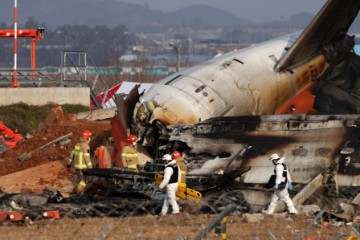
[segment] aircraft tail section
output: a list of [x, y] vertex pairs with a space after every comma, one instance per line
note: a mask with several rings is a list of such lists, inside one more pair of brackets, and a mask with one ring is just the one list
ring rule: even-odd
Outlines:
[[347, 32], [352, 23], [356, 17], [360, 8], [360, 1], [356, 0], [349, 0], [345, 1], [341, 0], [329, 0], [318, 13], [294, 43], [278, 62], [275, 67], [275, 71], [284, 71], [295, 67], [320, 54], [323, 47], [343, 37]]

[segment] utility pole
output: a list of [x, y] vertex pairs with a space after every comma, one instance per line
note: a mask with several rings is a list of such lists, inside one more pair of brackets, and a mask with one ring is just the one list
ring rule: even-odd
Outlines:
[[181, 71], [180, 70], [180, 54], [179, 47], [173, 43], [171, 43], [173, 42], [169, 43], [169, 46], [175, 49], [177, 57], [177, 72]]
[[17, 81], [17, 0], [14, 0], [14, 64], [13, 71], [14, 69], [13, 78], [13, 82], [12, 86], [14, 87], [18, 87], [19, 85], [19, 83]]

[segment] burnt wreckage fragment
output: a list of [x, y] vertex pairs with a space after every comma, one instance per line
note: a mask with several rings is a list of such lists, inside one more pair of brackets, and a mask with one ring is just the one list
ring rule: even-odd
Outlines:
[[323, 54], [329, 64], [328, 68], [321, 78], [318, 80], [317, 84], [313, 90], [315, 97], [314, 108], [321, 114], [360, 114], [360, 57], [354, 53], [353, 48], [355, 44], [354, 36], [345, 35], [333, 44], [323, 48]]

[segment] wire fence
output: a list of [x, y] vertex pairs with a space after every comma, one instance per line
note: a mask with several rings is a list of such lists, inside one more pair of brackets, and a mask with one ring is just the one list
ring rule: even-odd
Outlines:
[[[12, 209], [13, 213], [25, 211], [26, 213], [21, 221], [12, 221], [9, 217], [0, 222], [0, 239], [180, 239], [291, 239], [346, 239], [352, 234], [359, 237], [359, 227], [356, 222], [348, 223], [343, 219], [336, 218], [332, 219], [325, 218], [326, 212], [322, 210], [311, 214], [289, 215], [285, 213], [281, 213], [270, 216], [245, 210], [241, 204], [229, 204], [219, 208], [212, 202], [195, 203], [187, 200], [178, 200], [181, 207], [181, 213], [174, 215], [158, 216], [162, 205], [161, 200], [120, 197], [90, 196], [72, 196], [68, 198], [62, 198], [58, 196], [54, 198], [49, 198], [46, 204], [33, 198], [34, 196], [17, 195], [28, 203], [28, 208]], [[48, 217], [54, 210], [59, 212], [59, 218], [52, 218]], [[222, 199], [225, 195], [219, 195], [217, 199]], [[5, 205], [12, 203], [8, 201]]]

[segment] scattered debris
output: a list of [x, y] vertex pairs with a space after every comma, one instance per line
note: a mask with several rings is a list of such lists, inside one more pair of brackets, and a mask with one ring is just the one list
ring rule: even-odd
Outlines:
[[68, 138], [65, 139], [59, 142], [59, 145], [66, 145], [70, 143], [72, 141]]
[[19, 160], [22, 161], [29, 160], [27, 159], [31, 158], [32, 154], [36, 151], [48, 146], [49, 146], [62, 140], [68, 137], [72, 136], [72, 133], [69, 133], [67, 134], [55, 139], [55, 140], [49, 142], [32, 151], [25, 153], [18, 157]]
[[252, 223], [260, 223], [263, 219], [264, 221], [264, 215], [260, 213], [254, 214], [249, 214], [247, 213], [243, 215], [243, 218], [245, 222]]
[[303, 214], [307, 216], [311, 216], [315, 215], [315, 213], [319, 212], [321, 210], [319, 206], [314, 204], [310, 205], [301, 205], [297, 206], [297, 209], [300, 214]]

